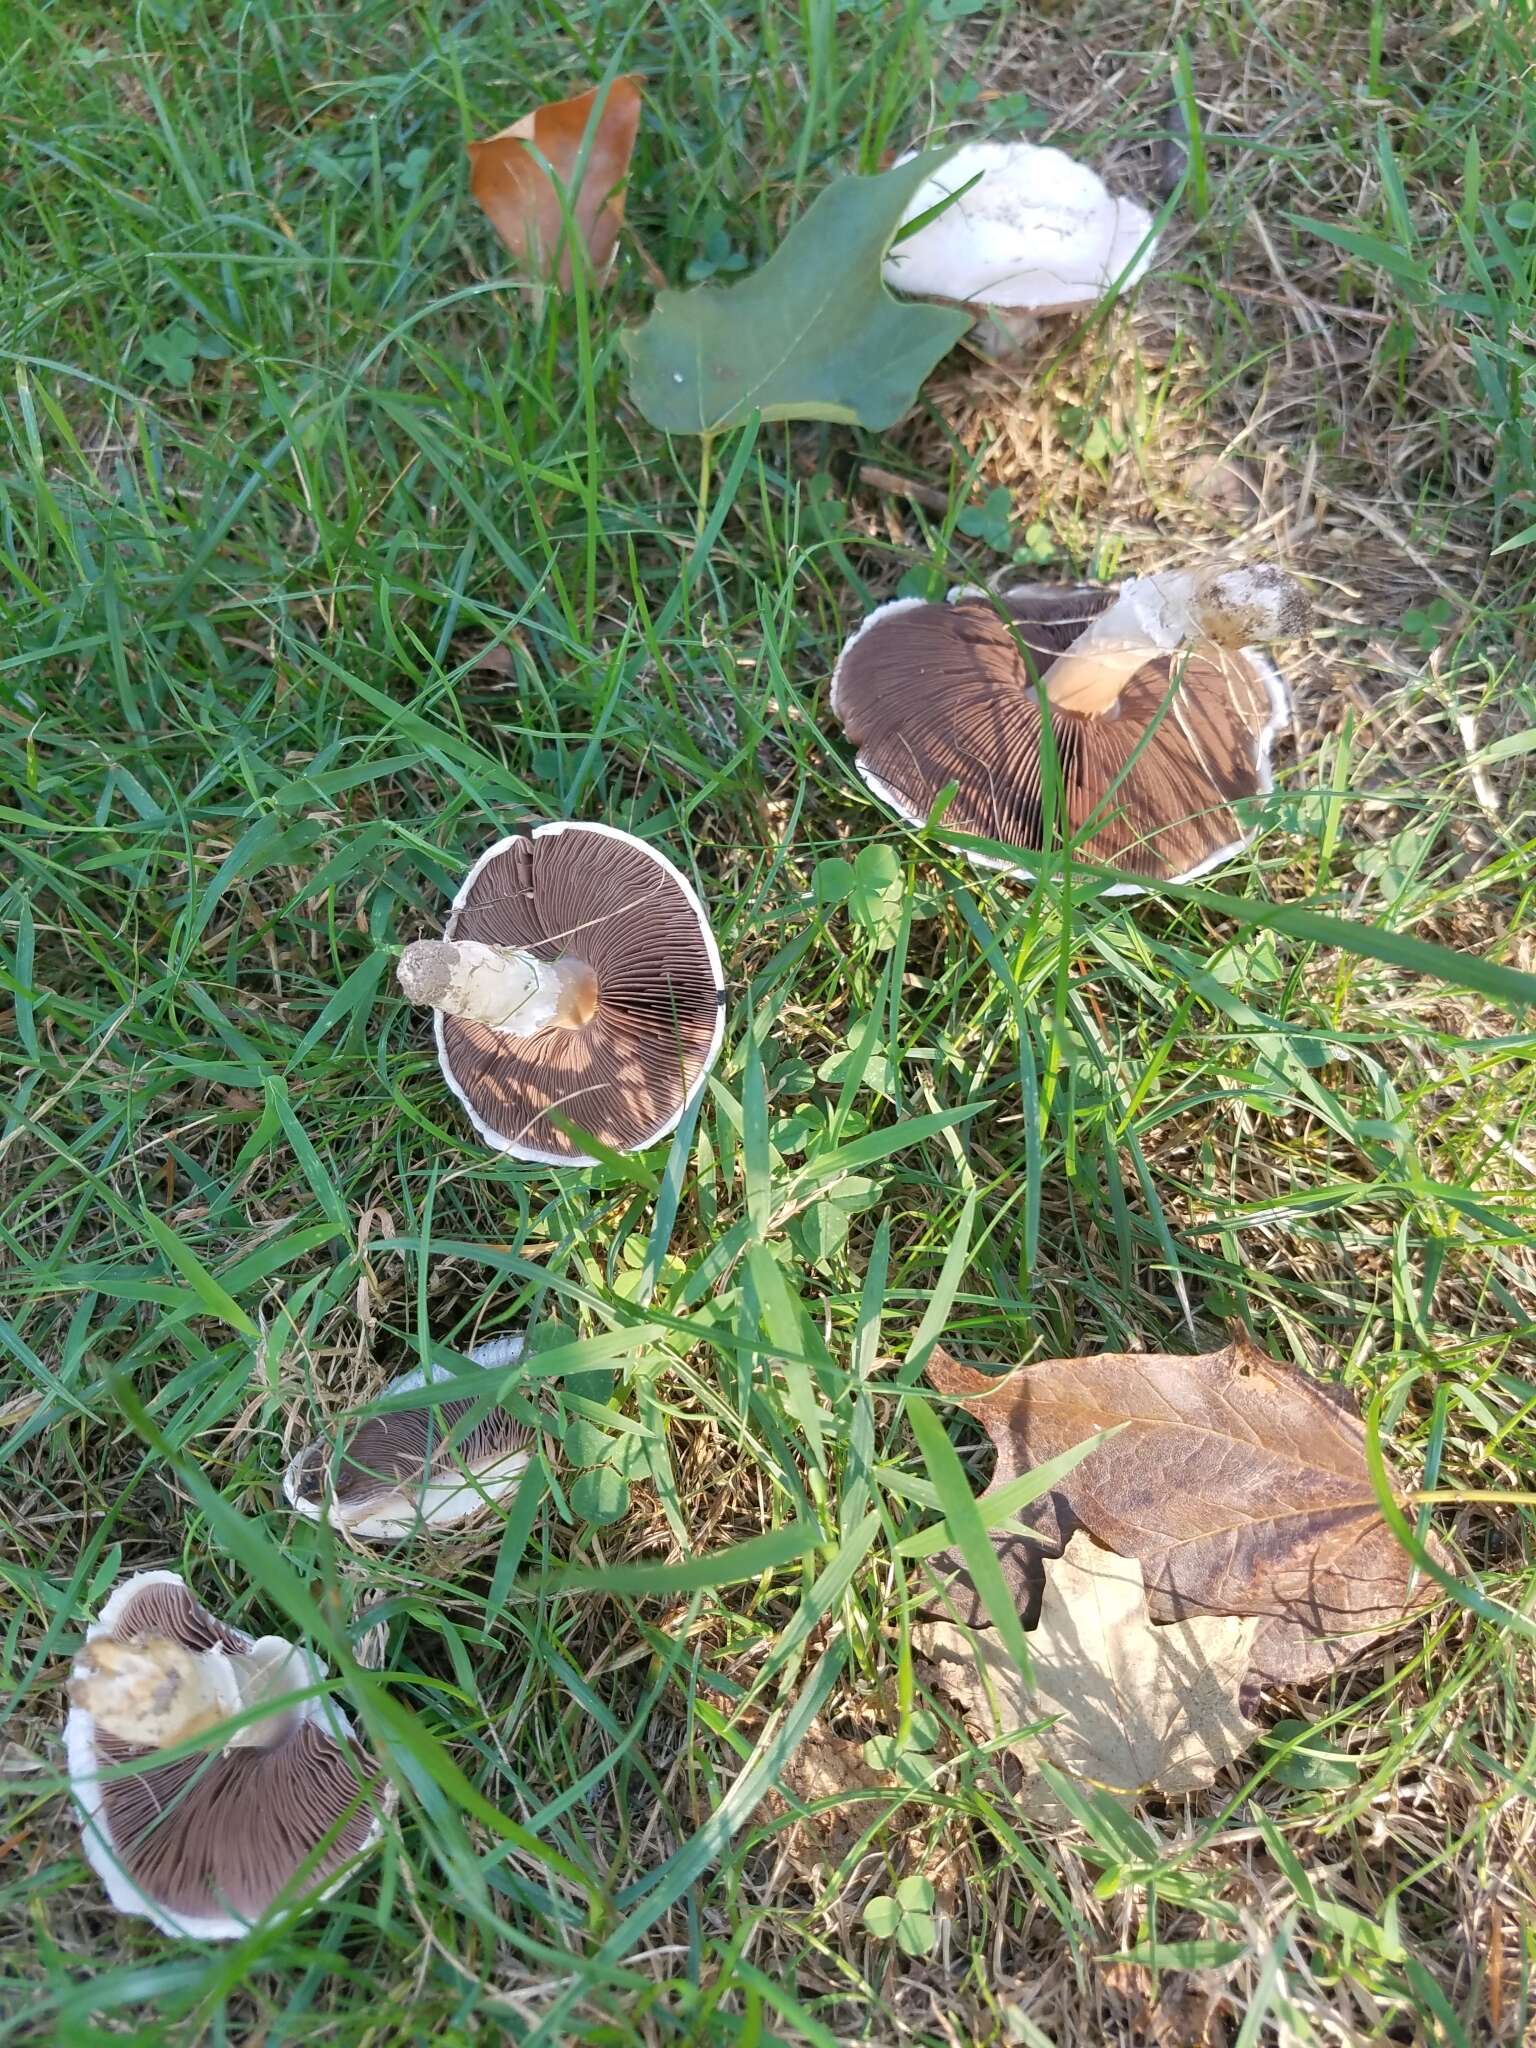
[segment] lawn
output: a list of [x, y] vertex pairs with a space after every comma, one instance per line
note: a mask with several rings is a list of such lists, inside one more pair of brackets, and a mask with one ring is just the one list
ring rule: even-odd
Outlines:
[[[747, 2043], [1517, 2043], [1536, 2025], [1536, 1029], [1536, 683], [1536, 443], [1536, 24], [1526, 0], [1457, 9], [1423, 0], [1094, 0], [1017, 11], [954, 0], [485, 6], [15, 0], [4, 16], [3, 790], [0, 1458], [5, 1474], [0, 2041]], [[1465, 1571], [1460, 1590], [1343, 1676], [1261, 1702], [1262, 1723], [1306, 1723], [1311, 1756], [1261, 1742], [1207, 1792], [1038, 1826], [911, 1652], [916, 1577], [898, 1547], [935, 1520], [940, 1497], [904, 1398], [936, 1336], [983, 1368], [1111, 1350], [1208, 1351], [1231, 1330], [1355, 1395]], [[1001, 881], [874, 803], [827, 711], [826, 679], [852, 623], [912, 576], [1103, 578], [1226, 554], [1279, 560], [1307, 581], [1319, 630], [1283, 658], [1297, 704], [1263, 838], [1210, 884], [1234, 907]], [[1189, 138], [1159, 266], [1131, 300], [1088, 322], [1054, 321], [1015, 367], [953, 352], [887, 434], [799, 422], [669, 442], [627, 402], [624, 341], [662, 285], [762, 261], [828, 178], [975, 123], [1062, 140], [1143, 195], [1169, 166], [1170, 108]], [[401, 1795], [381, 1856], [330, 1902], [215, 1950], [111, 1911], [80, 1854], [59, 1735], [68, 1662], [113, 1579], [158, 1565], [246, 1626], [311, 1636]], [[399, 946], [434, 932], [468, 863], [522, 817], [622, 824], [670, 852], [710, 904], [730, 987], [724, 1054], [677, 1145], [582, 1173], [515, 1165], [476, 1144], [392, 975]], [[552, 1484], [453, 1540], [353, 1548], [283, 1509], [277, 1481], [299, 1445], [411, 1365], [523, 1327], [612, 1378], [607, 1413], [642, 1448], [618, 1519], [578, 1515], [558, 1382], [535, 1381]], [[520, 281], [466, 193], [465, 143], [607, 71], [640, 74], [646, 103], [612, 283], [566, 295]], [[905, 1779], [851, 1789], [835, 1764], [879, 1736], [905, 1744]], [[878, 1901], [915, 1877], [932, 1887], [932, 1922], [907, 1954]], [[979, 1491], [992, 1454], [974, 1423], [933, 1402]]]

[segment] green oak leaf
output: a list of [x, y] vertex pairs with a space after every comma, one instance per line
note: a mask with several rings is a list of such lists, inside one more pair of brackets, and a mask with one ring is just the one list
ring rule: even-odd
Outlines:
[[881, 263], [910, 199], [950, 152], [931, 152], [876, 176], [839, 178], [821, 192], [764, 265], [737, 284], [661, 292], [645, 325], [626, 338], [632, 399], [649, 424], [667, 433], [711, 434], [744, 424], [753, 416], [827, 420], [882, 430], [908, 412], [926, 375], [972, 323], [963, 310], [896, 300], [882, 282]]

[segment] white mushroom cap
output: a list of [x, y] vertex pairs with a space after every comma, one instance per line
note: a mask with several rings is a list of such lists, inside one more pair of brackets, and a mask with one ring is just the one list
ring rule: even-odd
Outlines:
[[[175, 1572], [147, 1570], [118, 1584], [91, 1625], [71, 1680], [65, 1742], [71, 1791], [80, 1812], [83, 1850], [118, 1911], [147, 1918], [165, 1934], [200, 1940], [237, 1940], [275, 1906], [321, 1901], [349, 1880], [359, 1860], [378, 1843], [393, 1792], [358, 1745], [348, 1719], [324, 1696], [301, 1699], [231, 1730], [219, 1747], [218, 1722], [322, 1681], [326, 1674], [306, 1650], [277, 1638], [256, 1639], [216, 1619], [196, 1601]], [[209, 1743], [156, 1763], [156, 1750], [190, 1742], [212, 1729]]]
[[932, 222], [890, 248], [882, 266], [886, 284], [904, 294], [981, 306], [1050, 314], [1097, 302], [1116, 284], [1123, 288], [1143, 277], [1156, 251], [1150, 214], [1135, 201], [1110, 194], [1099, 175], [1061, 150], [1023, 141], [982, 141], [963, 145], [916, 191], [903, 220], [916, 219], [975, 178], [977, 182]]
[[[463, 1396], [439, 1404], [381, 1412], [348, 1427], [336, 1442], [322, 1436], [308, 1445], [290, 1462], [283, 1479], [284, 1498], [295, 1512], [367, 1540], [394, 1540], [430, 1529], [455, 1527], [514, 1492], [529, 1461], [529, 1432], [498, 1405], [460, 1436], [454, 1434], [476, 1402]], [[518, 1363], [525, 1346], [521, 1336], [505, 1336], [480, 1345], [468, 1353], [472, 1364], [490, 1372]], [[387, 1397], [456, 1377], [444, 1367], [431, 1365], [401, 1374], [382, 1390]]]

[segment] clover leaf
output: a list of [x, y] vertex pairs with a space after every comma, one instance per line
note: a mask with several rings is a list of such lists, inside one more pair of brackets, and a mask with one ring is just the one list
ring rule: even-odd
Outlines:
[[894, 1940], [903, 1953], [915, 1957], [927, 1955], [935, 1945], [937, 1930], [932, 1911], [935, 1899], [934, 1887], [927, 1877], [916, 1875], [902, 1879], [893, 1895], [878, 1895], [867, 1902], [863, 1914], [864, 1924], [877, 1939]]
[[220, 360], [228, 353], [224, 345], [215, 338], [201, 333], [185, 320], [177, 319], [164, 329], [144, 337], [140, 345], [140, 356], [160, 370], [166, 381], [184, 389], [190, 387], [198, 360]]

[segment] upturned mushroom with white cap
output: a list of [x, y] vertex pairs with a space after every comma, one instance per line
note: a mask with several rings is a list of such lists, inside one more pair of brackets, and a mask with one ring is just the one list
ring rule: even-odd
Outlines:
[[[290, 1463], [282, 1480], [285, 1499], [295, 1512], [366, 1540], [392, 1540], [424, 1531], [455, 1527], [514, 1492], [530, 1458], [530, 1431], [498, 1404], [466, 1428], [461, 1427], [478, 1403], [471, 1397], [458, 1397], [430, 1406], [412, 1407], [366, 1416], [333, 1439], [321, 1438], [306, 1446]], [[510, 1336], [483, 1343], [468, 1354], [473, 1364], [489, 1372], [513, 1367], [523, 1355], [524, 1339]], [[442, 1367], [428, 1366], [399, 1375], [382, 1391], [386, 1398], [455, 1377]]]
[[[330, 1896], [378, 1841], [392, 1793], [355, 1739], [349, 1723], [325, 1697], [288, 1698], [311, 1690], [326, 1674], [306, 1650], [279, 1637], [253, 1638], [211, 1616], [172, 1571], [146, 1571], [119, 1583], [92, 1625], [69, 1682], [65, 1739], [71, 1790], [80, 1811], [84, 1852], [119, 1911], [146, 1917], [165, 1933], [205, 1940], [236, 1939], [272, 1910]], [[190, 1743], [197, 1745], [158, 1763], [155, 1752]]]
[[[845, 646], [832, 679], [831, 708], [857, 750], [857, 771], [874, 793], [910, 822], [922, 823], [951, 784], [955, 792], [941, 819], [947, 829], [1028, 853], [1048, 850], [1044, 726], [1048, 712], [1059, 774], [1051, 845], [1069, 838], [1077, 855], [1126, 874], [1109, 892], [1134, 895], [1150, 884], [1191, 880], [1241, 851], [1251, 837], [1235, 806], [1272, 788], [1271, 745], [1290, 717], [1289, 694], [1277, 669], [1256, 644], [1305, 633], [1311, 614], [1298, 584], [1275, 568], [1261, 565], [1221, 571], [1172, 572], [1134, 579], [1115, 589], [1027, 586], [992, 598], [976, 589], [957, 589], [947, 604], [899, 599], [874, 611]], [[977, 863], [1028, 876], [1030, 865], [977, 852]]]
[[885, 281], [894, 291], [973, 307], [1014, 339], [1030, 332], [1035, 317], [1071, 311], [1098, 303], [1115, 287], [1124, 289], [1144, 276], [1157, 249], [1151, 216], [1137, 201], [1111, 194], [1098, 174], [1059, 149], [1021, 141], [975, 141], [958, 147], [916, 192], [903, 219], [914, 222], [956, 193], [953, 203], [905, 239], [894, 241], [883, 263]]
[[672, 1132], [701, 1088], [723, 1037], [725, 994], [720, 959], [702, 903], [679, 869], [645, 841], [605, 825], [552, 821], [499, 840], [476, 862], [454, 900], [442, 939], [407, 945], [399, 962], [398, 983], [409, 1001], [432, 1007], [441, 1071], [485, 1144], [515, 1157], [550, 1165], [595, 1163], [572, 1129], [617, 1152], [637, 1152]]

